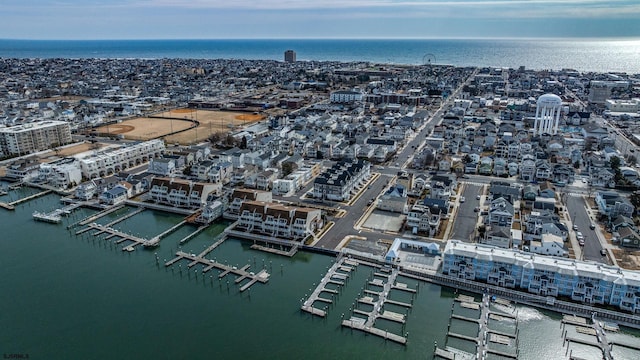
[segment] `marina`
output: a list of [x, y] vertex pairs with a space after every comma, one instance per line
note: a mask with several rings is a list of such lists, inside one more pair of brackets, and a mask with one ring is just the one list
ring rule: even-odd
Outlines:
[[[0, 202], [0, 207], [4, 208], [4, 209], [13, 211], [17, 205], [21, 204], [28, 201], [29, 201], [49, 194], [53, 192], [50, 190], [45, 190], [25, 197], [11, 202], [5, 203], [7, 202]], [[14, 189], [11, 186], [10, 187], [10, 189]]]
[[[198, 254], [189, 253], [182, 251], [178, 251], [175, 258], [164, 263], [164, 267], [169, 267], [182, 260], [190, 260], [187, 266], [188, 270], [199, 264], [203, 266], [202, 271], [202, 275], [215, 268], [222, 272], [217, 276], [220, 280], [229, 274], [233, 274], [237, 276], [233, 283], [240, 284], [244, 281], [247, 281], [239, 287], [239, 291], [243, 292], [248, 289], [257, 282], [268, 283], [270, 275], [264, 268], [256, 273], [247, 271], [252, 267], [248, 264], [240, 268], [220, 263], [214, 260], [205, 257], [220, 245], [226, 240], [226, 236], [222, 236], [221, 238]], [[182, 274], [182, 266], [178, 269]], [[197, 269], [194, 273], [197, 275]], [[227, 285], [228, 288], [228, 280]]]
[[[156, 319], [143, 309], [170, 313], [188, 295], [190, 308], [181, 306], [181, 314], [198, 318], [216, 319], [225, 328], [240, 332], [246, 329], [238, 323], [239, 314], [247, 313], [259, 317], [249, 325], [267, 336], [267, 340], [255, 346], [247, 345], [252, 351], [277, 342], [278, 337], [270, 332], [282, 334], [291, 329], [297, 333], [324, 339], [340, 346], [326, 351], [324, 355], [336, 358], [348, 357], [341, 344], [358, 344], [360, 353], [371, 359], [429, 357], [436, 351], [440, 354], [456, 354], [455, 359], [465, 359], [452, 336], [446, 346], [446, 334], [458, 332], [453, 328], [448, 332], [446, 319], [439, 318], [454, 301], [460, 309], [478, 312], [479, 301], [462, 306], [442, 288], [422, 281], [414, 281], [403, 272], [398, 272], [395, 282], [391, 282], [393, 270], [370, 262], [351, 259], [346, 256], [333, 258], [301, 251], [290, 257], [252, 249], [250, 243], [226, 239], [225, 226], [213, 224], [218, 229], [213, 233], [203, 230], [183, 244], [181, 251], [173, 250], [187, 234], [185, 225], [178, 229], [174, 236], [167, 235], [161, 246], [154, 249], [157, 267], [144, 265], [145, 261], [154, 265], [154, 252], [122, 252], [120, 246], [104, 246], [122, 240], [111, 232], [96, 234], [100, 240], [110, 236], [111, 241], [95, 241], [96, 237], [91, 234], [77, 237], [78, 241], [69, 241], [69, 232], [57, 227], [34, 224], [28, 207], [20, 207], [8, 215], [18, 227], [24, 226], [37, 234], [23, 239], [17, 245], [44, 248], [70, 265], [80, 262], [84, 268], [104, 259], [109, 262], [108, 272], [93, 272], [85, 275], [96, 285], [87, 287], [90, 293], [95, 293], [113, 278], [120, 278], [113, 285], [119, 288], [124, 285], [147, 292], [151, 295], [137, 298], [126, 293], [126, 299], [116, 294], [100, 307], [108, 310], [108, 318], [100, 320], [108, 324], [123, 321], [120, 310], [126, 303], [139, 307], [143, 313], [128, 314], [127, 318], [142, 322], [149, 321], [152, 328], [144, 327], [151, 335], [166, 319]], [[112, 214], [110, 220], [103, 220], [103, 224], [122, 224], [117, 231], [129, 233], [141, 223], [161, 220], [161, 233], [179, 224], [184, 218], [179, 215], [164, 215], [131, 207], [128, 212]], [[282, 317], [282, 297], [272, 298], [264, 294], [275, 292], [289, 299], [313, 292], [305, 290], [316, 280], [313, 274], [327, 279], [315, 305], [310, 311], [300, 311], [301, 317]], [[587, 354], [600, 353], [600, 348], [576, 342], [564, 342], [559, 329], [560, 319], [546, 322], [544, 326], [554, 325], [558, 333], [559, 342], [548, 347], [550, 352], [566, 351], [567, 343], [574, 358], [595, 359]], [[635, 338], [620, 333], [621, 339], [608, 340], [613, 354], [638, 354], [636, 350], [623, 347], [633, 343]], [[372, 328], [366, 328], [371, 308], [379, 302], [380, 292], [388, 285], [390, 293]], [[518, 312], [492, 311], [488, 318], [503, 323], [514, 323]], [[490, 323], [488, 339], [494, 338], [496, 346], [513, 332], [500, 328], [493, 328]], [[58, 313], [45, 304], [43, 308], [33, 307], [38, 319], [53, 317]], [[255, 286], [260, 280], [258, 270], [269, 271], [269, 287]], [[74, 311], [80, 311], [85, 319], [95, 309], [74, 302]], [[520, 330], [520, 338], [542, 330], [535, 323]], [[77, 287], [76, 283], [52, 273], [56, 282], [71, 289]], [[98, 215], [80, 207], [73, 215], [85, 219]], [[519, 341], [520, 353], [531, 354], [533, 344]], [[194, 327], [204, 336], [209, 334], [209, 321]], [[425, 348], [423, 339], [433, 339], [444, 345], [441, 350], [433, 350], [433, 340]], [[513, 308], [510, 302], [500, 301], [499, 297], [493, 304], [503, 310]], [[41, 207], [55, 207], [55, 199], [46, 197]], [[197, 336], [193, 340], [187, 339], [186, 344], [191, 348], [204, 339]], [[37, 355], [50, 348], [45, 345], [34, 345], [34, 351]], [[121, 221], [123, 217], [131, 218], [134, 212], [140, 217], [134, 222]], [[142, 239], [157, 236], [150, 231], [136, 237]], [[429, 328], [414, 320], [429, 318]], [[54, 300], [61, 296], [57, 293], [48, 293], [44, 295]], [[314, 358], [303, 346], [295, 350]], [[263, 321], [275, 325], [274, 331], [268, 331]], [[456, 310], [455, 315], [471, 318], [470, 314]], [[214, 341], [219, 347], [228, 343], [229, 339]], [[221, 305], [230, 310], [228, 314], [219, 314]], [[182, 331], [188, 331], [186, 325], [171, 325]], [[11, 237], [17, 236], [10, 227], [4, 231]], [[88, 227], [88, 233], [100, 232], [100, 228]], [[579, 338], [578, 334], [568, 333], [568, 339]], [[185, 352], [190, 350], [165, 340]], [[52, 243], [42, 241], [43, 235], [51, 238]], [[311, 325], [305, 320], [322, 318]], [[100, 334], [110, 339], [115, 339], [113, 334]], [[234, 294], [245, 294], [242, 302]], [[72, 316], [66, 322], [78, 323]], [[126, 240], [120, 243], [125, 247], [131, 242]], [[270, 266], [281, 271], [272, 272], [268, 270]], [[39, 266], [54, 266], [46, 261]], [[156, 284], [163, 282], [162, 291]], [[164, 281], [168, 275], [174, 281]], [[584, 321], [572, 319], [584, 326]], [[258, 275], [251, 279], [252, 270]], [[80, 255], [90, 256], [84, 261]], [[419, 292], [415, 284], [421, 284]], [[94, 350], [86, 348], [87, 354]], [[403, 353], [396, 353], [400, 347]], [[626, 358], [620, 355], [614, 359]]]
[[[332, 303], [332, 300], [321, 296], [322, 293], [326, 293], [330, 296], [339, 294], [339, 287], [344, 286], [349, 278], [349, 273], [357, 267], [357, 263], [344, 257], [341, 257], [332, 265], [315, 289], [303, 303], [301, 307], [302, 310], [316, 316], [325, 317], [328, 310], [326, 304], [321, 310], [313, 305], [317, 302], [326, 303]], [[338, 289], [333, 289], [328, 287], [329, 283]]]
[[62, 217], [70, 215], [73, 211], [84, 205], [81, 203], [73, 203], [60, 208], [48, 213], [46, 213], [35, 211], [33, 215], [34, 220], [52, 223], [59, 223], [62, 221]]

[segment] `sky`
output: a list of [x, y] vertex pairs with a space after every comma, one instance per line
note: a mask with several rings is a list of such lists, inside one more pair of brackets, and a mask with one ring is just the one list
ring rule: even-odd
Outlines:
[[2, 0], [0, 6], [0, 39], [176, 39], [281, 38], [573, 38], [601, 38], [640, 37], [640, 0], [371, 0]]

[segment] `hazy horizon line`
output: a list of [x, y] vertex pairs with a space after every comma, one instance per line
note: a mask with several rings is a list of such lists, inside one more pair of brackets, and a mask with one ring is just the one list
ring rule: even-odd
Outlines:
[[403, 36], [393, 37], [223, 37], [217, 38], [213, 37], [207, 38], [199, 38], [195, 37], [191, 38], [94, 38], [90, 39], [74, 38], [0, 38], [0, 41], [191, 41], [198, 41], [211, 40], [222, 41], [226, 40], [230, 41], [239, 40], [553, 40], [557, 41], [564, 40], [603, 41], [640, 40], [640, 36], [631, 35], [629, 36], [605, 37], [539, 37], [435, 37], [407, 37]]

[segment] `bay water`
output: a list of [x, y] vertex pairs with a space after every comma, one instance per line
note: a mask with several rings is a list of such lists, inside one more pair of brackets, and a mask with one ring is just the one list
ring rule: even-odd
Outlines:
[[[419, 290], [403, 330], [393, 323], [380, 323], [380, 327], [388, 331], [408, 333], [408, 345], [404, 346], [340, 326], [342, 314], [348, 314], [372, 273], [372, 268], [360, 265], [332, 304], [325, 320], [300, 311], [301, 300], [313, 290], [336, 258], [302, 251], [291, 259], [250, 249], [250, 244], [230, 238], [208, 256], [219, 262], [241, 267], [248, 264], [255, 273], [264, 268], [272, 275], [266, 284], [257, 283], [241, 294], [231, 275], [218, 280], [218, 270], [203, 275], [201, 265], [188, 269], [186, 260], [166, 269], [163, 264], [179, 250], [198, 253], [211, 244], [228, 224], [221, 222], [213, 225], [182, 246], [178, 242], [196, 228], [186, 224], [161, 241], [160, 247], [149, 251], [138, 247], [135, 252], [124, 252], [121, 245], [92, 234], [74, 235], [81, 227], [68, 230], [66, 225], [79, 221], [96, 211], [80, 208], [61, 224], [36, 223], [31, 217], [33, 211], [49, 211], [61, 206], [58, 195], [48, 195], [17, 206], [15, 211], [0, 210], [0, 355], [25, 354], [31, 359], [185, 359], [300, 359], [431, 359], [435, 342], [444, 347], [454, 295], [453, 290], [405, 278], [398, 279]], [[522, 306], [519, 311], [520, 359], [564, 359], [559, 315]], [[149, 239], [183, 220], [182, 216], [147, 210], [112, 227]], [[571, 344], [572, 355], [588, 359], [600, 359], [598, 349]], [[127, 207], [95, 221], [105, 225], [135, 209]], [[38, 191], [33, 189], [23, 188], [0, 198], [4, 203]], [[638, 352], [615, 347], [616, 360], [640, 358]], [[452, 322], [452, 330], [473, 336], [474, 328], [469, 324]], [[627, 342], [639, 342], [638, 333], [630, 331], [617, 335]], [[472, 344], [450, 339], [448, 345], [473, 351]], [[396, 300], [407, 301], [403, 294], [396, 294]]]

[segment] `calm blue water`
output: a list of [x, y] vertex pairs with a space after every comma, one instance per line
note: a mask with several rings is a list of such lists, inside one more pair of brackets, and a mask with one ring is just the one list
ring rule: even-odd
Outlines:
[[450, 40], [383, 39], [377, 40], [282, 39], [278, 40], [110, 40], [90, 41], [0, 40], [0, 57], [11, 58], [182, 58], [282, 60], [285, 49], [295, 49], [298, 60], [339, 61], [364, 61], [403, 64], [422, 64], [427, 54], [433, 59], [432, 63], [465, 66], [527, 67], [533, 69], [554, 69], [571, 68], [583, 71], [640, 73], [640, 40], [528, 40]]
[[[2, 359], [16, 353], [37, 359], [313, 359], [432, 359], [434, 342], [474, 352], [473, 344], [451, 338], [445, 341], [454, 295], [452, 290], [422, 282], [411, 311], [391, 305], [384, 308], [408, 315], [405, 332], [410, 334], [407, 347], [340, 327], [342, 313], [348, 314], [374, 270], [360, 265], [350, 276], [350, 280], [335, 297], [326, 319], [315, 318], [299, 310], [300, 300], [309, 294], [335, 259], [327, 256], [302, 252], [290, 259], [249, 249], [251, 245], [230, 238], [208, 256], [239, 267], [249, 264], [255, 270], [265, 268], [272, 274], [269, 283], [253, 285], [249, 291], [240, 294], [232, 276], [218, 280], [219, 271], [215, 270], [203, 277], [201, 265], [187, 271], [186, 260], [168, 269], [161, 265], [166, 259], [171, 259], [179, 248], [187, 252], [198, 252], [210, 245], [227, 224], [216, 223], [180, 247], [179, 240], [196, 229], [187, 225], [162, 240], [160, 246], [152, 251], [139, 249], [131, 253], [121, 251], [123, 245], [88, 232], [78, 236], [64, 226], [94, 214], [93, 210], [79, 209], [61, 224], [49, 224], [32, 221], [33, 210], [48, 211], [61, 206], [58, 195], [48, 195], [17, 206], [15, 211], [0, 210], [0, 352]], [[518, 312], [520, 360], [565, 359], [559, 315], [521, 306]], [[180, 222], [181, 216], [147, 210], [113, 226], [122, 231], [147, 238], [158, 234]], [[593, 347], [571, 344], [572, 355], [589, 360], [601, 359], [601, 354]], [[639, 359], [640, 352], [615, 346], [614, 359]], [[474, 336], [478, 328], [476, 324], [453, 322], [452, 330]], [[0, 197], [0, 201], [12, 201], [37, 191], [24, 188]], [[639, 342], [637, 331], [611, 335], [626, 344]], [[490, 328], [505, 332], [514, 330], [514, 322], [491, 321]], [[126, 208], [100, 219], [99, 223], [106, 224], [133, 210]], [[397, 333], [404, 331], [398, 324], [382, 321], [375, 326]], [[392, 290], [389, 298], [409, 303], [412, 295]], [[455, 310], [458, 315], [473, 316], [470, 311], [457, 305]], [[398, 278], [412, 289], [419, 282], [407, 278]], [[154, 260], [157, 252], [160, 264]]]

